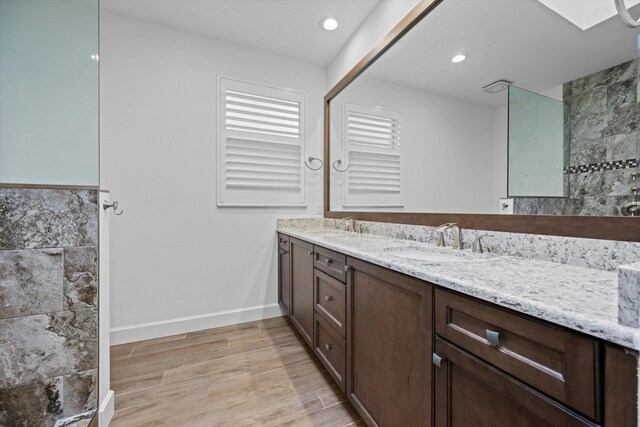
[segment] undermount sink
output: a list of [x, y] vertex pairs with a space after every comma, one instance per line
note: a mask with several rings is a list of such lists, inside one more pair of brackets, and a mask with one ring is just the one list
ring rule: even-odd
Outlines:
[[424, 261], [437, 263], [444, 262], [461, 262], [467, 260], [463, 257], [454, 255], [439, 253], [435, 253], [417, 250], [397, 250], [386, 253], [389, 255], [412, 260], [419, 261]]

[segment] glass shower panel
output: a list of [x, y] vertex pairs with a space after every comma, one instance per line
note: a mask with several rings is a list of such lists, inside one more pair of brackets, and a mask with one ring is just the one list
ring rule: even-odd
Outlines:
[[98, 0], [0, 0], [0, 183], [63, 185], [88, 185], [95, 186], [99, 185], [98, 73]]
[[562, 101], [548, 97], [513, 86], [509, 86], [508, 116], [508, 197], [566, 197], [568, 193], [568, 180], [564, 170], [565, 164], [564, 109]]

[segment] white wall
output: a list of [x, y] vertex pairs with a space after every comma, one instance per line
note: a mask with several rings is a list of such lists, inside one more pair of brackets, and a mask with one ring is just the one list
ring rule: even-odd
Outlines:
[[253, 50], [144, 22], [105, 13], [101, 17], [101, 186], [111, 191], [111, 198], [118, 201], [126, 213], [111, 220], [111, 310], [112, 344], [280, 314], [277, 304], [277, 266], [275, 238], [276, 218], [320, 215], [322, 191], [321, 171], [307, 174], [307, 208], [216, 208], [216, 91], [218, 75], [307, 92], [307, 155], [322, 156], [322, 99], [325, 93], [325, 70], [318, 66]]
[[420, 0], [382, 0], [372, 11], [341, 50], [327, 67], [327, 90], [331, 89], [337, 82], [341, 79], [371, 50], [418, 4]]
[[[358, 210], [422, 212], [497, 213], [498, 200], [494, 198], [493, 109], [405, 86], [367, 77], [363, 75], [338, 95], [332, 103], [331, 130], [331, 159], [342, 159], [344, 101], [389, 109], [403, 113], [402, 136], [403, 208], [363, 208]], [[332, 210], [342, 210], [342, 174], [332, 170], [331, 177]]]

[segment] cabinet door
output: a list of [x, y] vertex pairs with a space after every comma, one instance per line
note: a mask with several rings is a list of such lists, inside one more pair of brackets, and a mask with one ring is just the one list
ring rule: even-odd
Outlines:
[[349, 274], [347, 296], [347, 395], [368, 425], [388, 427], [397, 426], [430, 426], [432, 422], [432, 371], [431, 360], [433, 336], [432, 329], [432, 309], [433, 289], [430, 284], [348, 257]]
[[638, 408], [637, 404], [638, 388], [638, 353], [610, 344], [606, 344], [605, 351], [605, 369], [604, 378], [605, 426], [638, 426]]
[[507, 426], [529, 427], [558, 426], [568, 427], [573, 426], [594, 426], [598, 425], [575, 413], [496, 368], [437, 337], [433, 364], [441, 366], [435, 368], [435, 407], [436, 427], [484, 427]]
[[313, 245], [293, 238], [290, 239], [291, 272], [291, 296], [290, 315], [292, 322], [296, 327], [310, 346], [312, 346], [313, 328], [314, 321], [313, 316], [314, 309], [313, 286]]
[[278, 263], [278, 300], [280, 305], [285, 312], [289, 315], [290, 299], [290, 253], [279, 247], [278, 250], [279, 254]]

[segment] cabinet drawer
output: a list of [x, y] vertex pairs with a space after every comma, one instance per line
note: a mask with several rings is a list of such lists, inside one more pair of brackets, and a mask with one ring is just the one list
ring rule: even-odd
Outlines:
[[570, 410], [563, 405], [474, 356], [436, 337], [435, 356], [441, 358], [435, 369], [435, 427], [473, 426], [584, 427], [599, 427], [597, 424]]
[[290, 250], [289, 246], [290, 240], [289, 236], [279, 233], [278, 234], [278, 242], [279, 248], [283, 250], [288, 251]]
[[599, 368], [597, 342], [570, 332], [464, 297], [438, 289], [435, 294], [435, 333], [526, 383], [593, 419], [599, 421], [601, 415], [597, 381]]
[[332, 327], [344, 338], [345, 334], [346, 291], [346, 285], [323, 272], [315, 268], [314, 273], [314, 301], [315, 311], [326, 320], [328, 324]]
[[316, 322], [315, 333], [315, 352], [343, 392], [345, 391], [345, 365], [346, 361], [345, 346], [345, 341], [338, 333], [333, 330], [323, 318], [316, 313], [315, 318]]
[[314, 266], [319, 269], [339, 280], [345, 283], [346, 277], [345, 267], [346, 263], [346, 256], [337, 252], [322, 247], [316, 246], [314, 248]]

